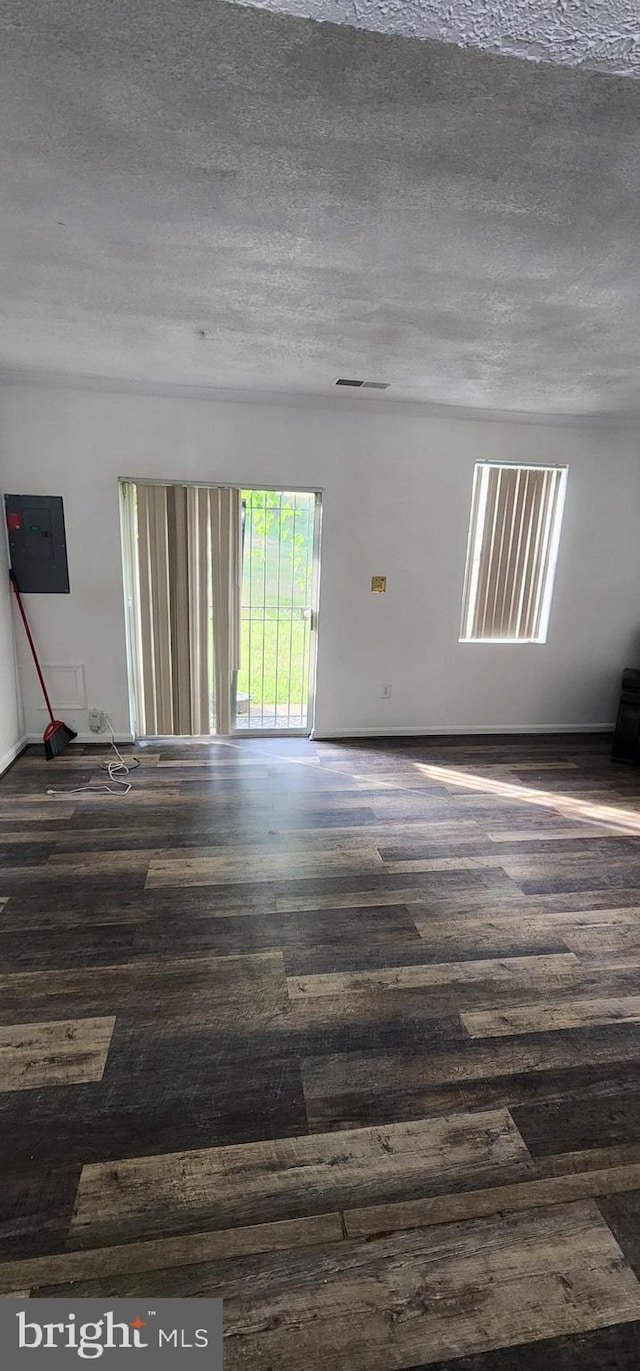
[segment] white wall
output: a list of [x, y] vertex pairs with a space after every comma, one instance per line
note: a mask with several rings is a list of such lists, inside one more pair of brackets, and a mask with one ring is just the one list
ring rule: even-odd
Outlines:
[[[621, 668], [640, 661], [640, 457], [637, 433], [617, 426], [535, 423], [433, 416], [426, 409], [365, 403], [350, 396], [323, 403], [259, 403], [14, 385], [0, 391], [4, 471], [7, 490], [64, 496], [72, 594], [27, 598], [44, 661], [84, 663], [88, 704], [111, 711], [117, 733], [126, 734], [129, 724], [117, 487], [118, 475], [324, 488], [323, 546], [316, 733], [525, 729], [605, 726], [613, 722]], [[569, 463], [568, 493], [547, 645], [470, 645], [457, 642], [473, 464], [481, 458]], [[41, 733], [44, 724], [31, 665], [20, 643], [20, 671], [29, 733]], [[389, 576], [387, 596], [371, 595], [368, 583], [375, 572]], [[87, 732], [86, 712], [66, 710], [65, 719], [82, 734]], [[382, 683], [393, 683], [392, 699], [380, 699]]]
[[17, 754], [24, 742], [24, 728], [19, 686], [12, 615], [12, 593], [9, 586], [6, 538], [1, 534], [0, 539], [0, 775]]

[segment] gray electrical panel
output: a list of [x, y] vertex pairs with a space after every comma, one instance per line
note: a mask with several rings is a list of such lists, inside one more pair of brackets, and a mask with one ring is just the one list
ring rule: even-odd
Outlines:
[[11, 565], [19, 590], [25, 593], [70, 593], [62, 496], [4, 495]]

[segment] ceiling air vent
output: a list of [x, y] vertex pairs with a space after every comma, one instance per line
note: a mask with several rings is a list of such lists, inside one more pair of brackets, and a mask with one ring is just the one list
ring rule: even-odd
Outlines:
[[340, 378], [334, 383], [338, 386], [361, 388], [366, 388], [382, 390], [389, 388], [389, 383], [385, 383], [373, 381], [365, 381], [357, 379]]

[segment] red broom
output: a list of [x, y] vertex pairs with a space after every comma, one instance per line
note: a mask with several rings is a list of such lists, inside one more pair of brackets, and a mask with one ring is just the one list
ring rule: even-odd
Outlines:
[[10, 574], [11, 582], [23, 623], [49, 715], [50, 721], [43, 734], [43, 741], [46, 759], [50, 760], [60, 754], [68, 743], [78, 735], [63, 722], [55, 719], [36, 651], [19, 590], [15, 574], [11, 569]]

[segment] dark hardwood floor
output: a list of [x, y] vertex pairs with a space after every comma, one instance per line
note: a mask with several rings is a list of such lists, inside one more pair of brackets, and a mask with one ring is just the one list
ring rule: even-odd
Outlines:
[[0, 782], [0, 1292], [39, 1295], [224, 1295], [227, 1370], [331, 1371], [445, 1371], [636, 1371], [640, 1357], [640, 773], [610, 764], [608, 737], [575, 737], [328, 743], [278, 738], [144, 747], [128, 798], [72, 790], [100, 781], [99, 754], [75, 745], [52, 764], [31, 747]]

